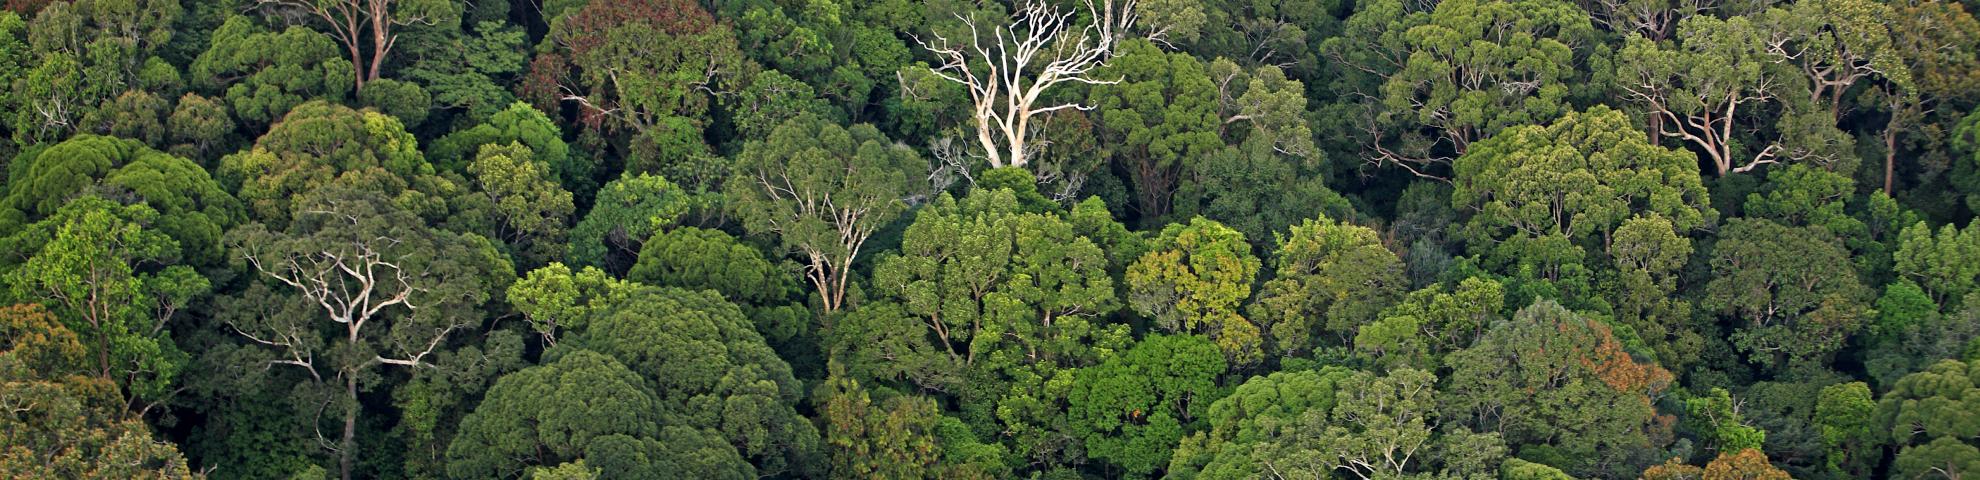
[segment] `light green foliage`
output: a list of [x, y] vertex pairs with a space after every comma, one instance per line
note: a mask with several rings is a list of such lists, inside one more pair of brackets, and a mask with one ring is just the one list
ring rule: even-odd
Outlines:
[[1215, 380], [1225, 369], [1224, 359], [1218, 347], [1209, 340], [1195, 335], [1153, 335], [1118, 356], [1096, 366], [1081, 370], [1069, 400], [1070, 408], [1066, 419], [1076, 436], [1084, 440], [1088, 457], [1107, 462], [1134, 476], [1145, 476], [1169, 464], [1172, 451], [1184, 433], [1184, 425], [1194, 422], [1220, 394]]
[[1214, 221], [1196, 217], [1188, 223], [1170, 224], [1150, 245], [1150, 250], [1128, 267], [1125, 277], [1129, 305], [1139, 314], [1154, 319], [1158, 327], [1169, 332], [1201, 333], [1215, 340], [1229, 362], [1238, 366], [1256, 365], [1264, 355], [1261, 329], [1238, 312], [1239, 305], [1249, 297], [1260, 264], [1241, 234]]
[[1220, 59], [1208, 64], [1208, 73], [1217, 85], [1217, 116], [1222, 123], [1216, 130], [1226, 144], [1202, 157], [1185, 157], [1173, 198], [1173, 219], [1201, 215], [1231, 226], [1261, 244], [1285, 232], [1286, 227], [1319, 213], [1342, 219], [1361, 218], [1347, 200], [1326, 186], [1328, 174], [1325, 155], [1315, 146], [1305, 110], [1304, 86], [1273, 65], [1244, 70], [1230, 60]]
[[632, 259], [625, 258], [637, 254], [641, 247], [639, 243], [675, 223], [688, 209], [686, 192], [663, 177], [641, 174], [626, 176], [608, 183], [598, 190], [596, 202], [584, 218], [571, 230], [569, 248], [565, 258], [573, 264], [583, 266], [599, 266], [622, 271]]
[[533, 480], [596, 480], [602, 472], [586, 466], [583, 459], [560, 464], [555, 467], [532, 467], [529, 471], [528, 479]]
[[85, 196], [69, 203], [46, 218], [0, 241], [19, 257], [0, 262], [0, 278], [14, 299], [45, 304], [87, 347], [95, 376], [113, 381], [131, 396], [157, 402], [169, 393], [186, 358], [163, 328], [179, 309], [207, 293], [211, 283], [187, 266], [179, 264], [179, 243], [157, 229], [160, 214], [144, 204], [123, 205], [94, 196]]
[[1765, 431], [1747, 424], [1735, 401], [1725, 389], [1713, 388], [1707, 394], [1684, 400], [1684, 407], [1690, 421], [1696, 423], [1711, 448], [1724, 452], [1736, 452], [1747, 449], [1757, 449], [1762, 447], [1766, 438]]
[[1529, 255], [1536, 249], [1572, 249], [1569, 258], [1579, 257], [1581, 251], [1601, 248], [1625, 220], [1639, 214], [1659, 214], [1681, 233], [1708, 225], [1716, 216], [1690, 153], [1650, 144], [1620, 111], [1598, 106], [1584, 112], [1570, 113], [1545, 126], [1520, 126], [1478, 143], [1456, 161], [1452, 206], [1477, 212], [1465, 228], [1472, 248], [1512, 272], [1527, 268], [1539, 269], [1541, 279], [1558, 280], [1572, 276], [1580, 265], [1549, 264], [1547, 256]]
[[1719, 176], [1748, 171], [1771, 157], [1771, 139], [1749, 145], [1731, 136], [1730, 126], [1760, 109], [1775, 96], [1797, 95], [1794, 74], [1777, 67], [1772, 56], [1765, 52], [1767, 27], [1751, 18], [1740, 16], [1723, 19], [1709, 15], [1699, 15], [1680, 20], [1676, 37], [1683, 40], [1681, 45], [1659, 44], [1635, 34], [1629, 37], [1616, 56], [1616, 82], [1630, 100], [1646, 108], [1652, 116], [1651, 129], [1655, 134], [1672, 136], [1704, 151]]
[[1360, 328], [1352, 339], [1355, 351], [1390, 367], [1412, 366], [1419, 368], [1430, 368], [1442, 363], [1437, 360], [1447, 353], [1470, 346], [1500, 317], [1505, 305], [1505, 289], [1499, 282], [1471, 276], [1453, 287], [1436, 285], [1412, 292], [1392, 307], [1380, 313], [1376, 321]]
[[748, 143], [734, 165], [735, 176], [725, 184], [732, 207], [752, 234], [777, 236], [781, 245], [805, 260], [805, 277], [819, 296], [824, 313], [834, 313], [844, 306], [854, 263], [872, 234], [895, 219], [907, 207], [902, 200], [915, 184], [909, 173], [927, 165], [912, 149], [889, 141], [873, 126], [863, 124], [845, 128], [810, 114], [782, 124], [765, 141]]
[[1980, 336], [1980, 324], [1973, 321], [1980, 318], [1980, 299], [1971, 294], [1963, 301], [1964, 307], [1941, 314], [1941, 307], [1929, 297], [1924, 290], [1908, 279], [1900, 279], [1887, 287], [1877, 303], [1877, 320], [1870, 326], [1865, 343], [1871, 348], [1866, 355], [1865, 368], [1877, 385], [1887, 387], [1905, 374], [1923, 370], [1939, 360], [1963, 357], [1971, 348], [1973, 341]]
[[1321, 476], [1338, 469], [1347, 470], [1359, 476], [1400, 476], [1417, 467], [1411, 460], [1428, 457], [1432, 433], [1429, 421], [1435, 411], [1435, 375], [1425, 371], [1402, 369], [1381, 377], [1363, 372], [1344, 378], [1338, 385], [1333, 408], [1326, 416], [1310, 410], [1300, 417], [1299, 426], [1290, 436], [1268, 444], [1257, 454], [1271, 470], [1302, 476]]
[[418, 142], [396, 119], [371, 110], [357, 110], [316, 100], [296, 107], [248, 150], [222, 157], [216, 175], [223, 187], [235, 191], [255, 219], [277, 230], [285, 228], [307, 193], [332, 186], [367, 191], [424, 220], [440, 220], [449, 217], [448, 199], [463, 192], [459, 185], [437, 175], [418, 149]]
[[1912, 75], [1893, 41], [1890, 27], [1896, 14], [1889, 4], [1866, 0], [1814, 0], [1773, 8], [1759, 15], [1773, 32], [1769, 52], [1797, 66], [1808, 79], [1812, 103], [1829, 110], [1831, 120], [1839, 116], [1845, 92], [1858, 82], [1874, 78], [1908, 87], [1912, 81]]
[[168, 139], [176, 143], [171, 152], [206, 161], [217, 146], [227, 141], [235, 126], [225, 106], [217, 100], [189, 93], [179, 99], [176, 106], [166, 119], [169, 132]]
[[345, 58], [335, 41], [328, 36], [299, 26], [292, 26], [278, 33], [263, 31], [245, 17], [235, 16], [213, 32], [210, 47], [194, 61], [187, 72], [193, 86], [225, 98], [235, 118], [256, 126], [268, 125], [283, 117], [290, 109], [313, 99], [340, 101], [351, 93], [354, 71], [349, 59]]
[[1362, 328], [1374, 322], [1378, 313], [1400, 299], [1406, 286], [1401, 259], [1383, 245], [1375, 230], [1321, 216], [1291, 227], [1290, 232], [1279, 239], [1279, 247], [1272, 260], [1276, 271], [1275, 277], [1264, 284], [1249, 310], [1250, 316], [1265, 330], [1268, 350], [1279, 355], [1298, 355], [1324, 345], [1318, 337], [1328, 334], [1343, 344]]
[[524, 315], [533, 329], [543, 337], [548, 344], [556, 345], [558, 336], [568, 330], [582, 330], [594, 314], [593, 309], [622, 300], [636, 286], [612, 277], [594, 267], [584, 267], [576, 272], [561, 263], [553, 263], [532, 271], [507, 289], [507, 298], [516, 310]]
[[1765, 220], [1735, 219], [1722, 229], [1711, 259], [1713, 277], [1699, 306], [1733, 321], [1732, 342], [1747, 353], [1750, 361], [1771, 369], [1822, 361], [1844, 346], [1846, 339], [1866, 323], [1871, 292], [1859, 282], [1839, 239], [1821, 227], [1789, 227]]
[[1626, 475], [1639, 472], [1652, 461], [1657, 414], [1649, 397], [1669, 385], [1671, 375], [1654, 364], [1639, 363], [1623, 352], [1607, 325], [1586, 319], [1547, 300], [1520, 310], [1510, 321], [1495, 322], [1472, 347], [1447, 355], [1446, 362], [1453, 370], [1441, 395], [1441, 416], [1447, 428], [1457, 425], [1488, 432], [1500, 432], [1507, 445], [1517, 445], [1518, 456], [1554, 465], [1576, 475]]
[[[575, 209], [571, 194], [557, 184], [547, 164], [540, 163], [528, 147], [513, 142], [506, 145], [485, 145], [466, 170], [475, 186], [486, 198], [492, 208], [492, 215], [495, 219], [494, 237], [506, 243], [519, 264], [540, 265], [556, 259], [561, 252], [568, 225]], [[369, 83], [368, 89], [387, 80]]]
[[1980, 390], [1980, 368], [1956, 360], [1944, 360], [1924, 371], [1907, 375], [1891, 386], [1878, 403], [1878, 415], [1890, 445], [1898, 449], [1893, 474], [1903, 477], [1917, 477], [1948, 472], [1955, 475], [1980, 469], [1980, 451], [1971, 442], [1980, 432]]
[[84, 130], [122, 138], [137, 139], [147, 145], [161, 148], [166, 131], [164, 116], [170, 106], [167, 101], [150, 92], [142, 90], [129, 90], [103, 102], [100, 107], [84, 116], [81, 121]]
[[242, 207], [198, 164], [148, 148], [136, 141], [84, 134], [45, 148], [30, 149], [14, 159], [9, 169], [4, 198], [0, 200], [0, 236], [14, 233], [25, 224], [47, 218], [75, 197], [90, 194], [141, 202], [157, 212], [157, 222], [147, 228], [155, 228], [178, 242], [173, 256], [189, 265], [205, 268], [218, 266], [224, 262], [220, 237], [227, 229], [245, 220]]
[[11, 107], [14, 140], [25, 143], [57, 141], [71, 134], [90, 131], [92, 127], [115, 119], [97, 116], [98, 108], [131, 90], [147, 90], [172, 95], [179, 87], [177, 69], [152, 55], [174, 36], [173, 25], [182, 12], [178, 2], [166, 0], [82, 0], [52, 4], [36, 13], [26, 27], [27, 50], [39, 60], [9, 86], [17, 92]]
[[1877, 406], [1867, 385], [1861, 381], [1826, 386], [1821, 391], [1817, 400], [1813, 421], [1826, 448], [1827, 469], [1832, 474], [1842, 476], [1867, 476], [1876, 463], [1883, 437], [1878, 431], [1876, 412]]
[[1949, 309], [1957, 307], [1964, 296], [1980, 285], [1980, 228], [1970, 227], [1962, 229], [1950, 224], [1940, 227], [1936, 233], [1922, 221], [1904, 229], [1898, 239], [1899, 247], [1894, 255], [1896, 273], [1914, 281], [1936, 302]]

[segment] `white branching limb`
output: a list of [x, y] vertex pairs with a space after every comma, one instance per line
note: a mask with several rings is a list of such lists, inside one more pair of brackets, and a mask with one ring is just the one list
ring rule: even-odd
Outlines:
[[1124, 0], [1117, 7], [1116, 0], [1087, 0], [1083, 2], [1092, 21], [1082, 27], [1076, 26], [1075, 11], [1064, 11], [1041, 0], [1024, 0], [1007, 24], [988, 27], [988, 32], [972, 16], [956, 15], [971, 32], [967, 44], [961, 44], [938, 33], [931, 33], [932, 41], [915, 37], [921, 46], [943, 60], [941, 65], [930, 68], [934, 75], [965, 86], [969, 92], [978, 143], [992, 167], [1027, 166], [1029, 145], [1026, 140], [1033, 116], [1063, 109], [1091, 110], [1090, 106], [1074, 102], [1040, 105], [1039, 101], [1050, 88], [1064, 83], [1113, 84], [1119, 81], [1094, 78], [1091, 74], [1111, 59], [1119, 37], [1135, 20], [1134, 8], [1138, 0]]

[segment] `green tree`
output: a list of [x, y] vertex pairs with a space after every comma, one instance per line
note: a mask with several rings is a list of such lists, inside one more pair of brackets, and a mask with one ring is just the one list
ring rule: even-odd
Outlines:
[[[457, 478], [513, 478], [538, 467], [590, 460], [602, 476], [691, 476], [699, 478], [755, 478], [755, 470], [712, 431], [669, 425], [662, 431], [659, 402], [645, 379], [608, 355], [578, 349], [550, 363], [501, 377], [484, 400], [463, 422], [461, 432], [448, 448], [448, 475]], [[629, 470], [627, 465], [601, 458], [626, 453], [642, 456], [651, 463]], [[692, 442], [666, 442], [681, 436], [688, 437]], [[615, 452], [616, 447], [631, 447], [634, 452]]]
[[1352, 125], [1373, 164], [1399, 166], [1418, 176], [1441, 179], [1446, 175], [1438, 165], [1469, 152], [1471, 144], [1514, 126], [1543, 123], [1568, 111], [1567, 98], [1575, 84], [1589, 78], [1583, 67], [1594, 32], [1587, 13], [1573, 3], [1555, 0], [1472, 0], [1438, 3], [1427, 12], [1399, 0], [1357, 5], [1342, 36], [1327, 40], [1320, 48], [1335, 60], [1370, 74], [1369, 84], [1342, 86], [1344, 95], [1366, 95], [1367, 101], [1353, 103]]
[[1980, 368], [1973, 368], [1974, 363], [1945, 359], [1926, 370], [1905, 376], [1892, 385], [1879, 401], [1877, 415], [1891, 445], [1898, 449], [1892, 473], [1898, 477], [1919, 478], [1934, 475], [1957, 476], [1980, 468], [1980, 450], [1970, 441], [1980, 434], [1980, 419], [1973, 412], [1980, 412], [1980, 390], [1974, 386], [1980, 383]]
[[1658, 444], [1660, 420], [1651, 399], [1671, 382], [1671, 375], [1653, 363], [1640, 363], [1625, 352], [1607, 325], [1584, 318], [1547, 300], [1522, 309], [1509, 321], [1495, 322], [1473, 346], [1445, 357], [1453, 372], [1440, 400], [1440, 419], [1478, 431], [1499, 432], [1508, 445], [1516, 445], [1519, 457], [1554, 465], [1576, 475], [1625, 475], [1645, 468]]
[[1747, 424], [1737, 402], [1723, 388], [1713, 388], [1707, 394], [1684, 400], [1684, 407], [1690, 421], [1696, 423], [1711, 448], [1721, 452], [1738, 452], [1744, 450], [1761, 448], [1765, 442], [1767, 432]]
[[1827, 469], [1830, 473], [1841, 476], [1868, 476], [1879, 460], [1882, 436], [1875, 423], [1877, 406], [1867, 385], [1861, 381], [1826, 386], [1821, 390], [1814, 414], [1814, 422], [1819, 430], [1826, 452]]
[[551, 27], [518, 90], [521, 97], [544, 112], [557, 112], [569, 104], [593, 138], [632, 156], [657, 153], [655, 149], [667, 135], [689, 136], [698, 144], [716, 92], [733, 92], [751, 66], [743, 60], [730, 25], [720, 22], [694, 2], [683, 0], [641, 0], [630, 2], [590, 2], [544, 17]]
[[1182, 174], [1191, 169], [1191, 164], [1224, 146], [1218, 136], [1222, 119], [1218, 117], [1217, 90], [1202, 61], [1183, 52], [1165, 52], [1150, 42], [1132, 41], [1123, 43], [1099, 75], [1122, 78], [1116, 84], [1095, 86], [1086, 100], [1095, 110], [1096, 138], [1109, 147], [1104, 151], [1133, 182], [1138, 210], [1143, 218], [1159, 219], [1171, 212], [1172, 198]]
[[899, 395], [891, 396], [876, 402], [866, 389], [850, 378], [834, 377], [826, 383], [828, 399], [822, 410], [826, 425], [825, 440], [831, 454], [832, 475], [838, 478], [910, 479], [940, 477], [942, 452], [933, 431], [942, 418], [939, 407], [930, 399]]
[[1265, 472], [1265, 464], [1276, 459], [1265, 455], [1273, 452], [1272, 445], [1295, 436], [1308, 412], [1323, 418], [1335, 405], [1339, 384], [1355, 373], [1344, 369], [1331, 368], [1322, 370], [1281, 371], [1253, 377], [1236, 387], [1231, 394], [1214, 402], [1203, 416], [1210, 430], [1196, 432], [1183, 439], [1175, 451], [1168, 469], [1169, 476], [1183, 478], [1255, 478]]
[[192, 85], [225, 100], [235, 118], [255, 127], [266, 126], [282, 118], [293, 108], [310, 100], [321, 99], [333, 102], [341, 101], [354, 90], [345, 86], [353, 84], [353, 67], [349, 61], [340, 57], [335, 41], [325, 35], [296, 25], [277, 33], [264, 31], [245, 16], [233, 16], [211, 34], [210, 46], [190, 66], [187, 72]]
[[606, 184], [597, 191], [596, 202], [582, 220], [571, 230], [569, 248], [565, 258], [575, 265], [605, 267], [618, 271], [634, 260], [626, 257], [638, 254], [642, 247], [640, 243], [666, 228], [674, 225], [689, 207], [687, 195], [680, 187], [660, 176], [639, 174], [626, 176]]
[[285, 229], [310, 192], [331, 187], [365, 191], [389, 201], [396, 208], [414, 214], [421, 222], [445, 220], [450, 212], [448, 200], [464, 193], [455, 182], [439, 176], [417, 148], [417, 140], [394, 118], [372, 110], [356, 110], [318, 100], [294, 107], [275, 127], [255, 141], [253, 148], [221, 158], [216, 175], [223, 187], [236, 193], [254, 218], [276, 230]]
[[27, 150], [13, 159], [0, 203], [0, 235], [11, 235], [27, 224], [48, 218], [76, 197], [94, 194], [149, 206], [158, 217], [152, 227], [178, 242], [173, 257], [187, 264], [202, 268], [219, 267], [223, 262], [222, 233], [246, 219], [241, 205], [197, 163], [150, 149], [137, 141], [83, 134], [57, 144]]
[[519, 143], [529, 149], [535, 161], [545, 166], [563, 189], [576, 195], [576, 204], [590, 206], [593, 193], [598, 190], [599, 166], [596, 159], [575, 150], [563, 140], [563, 131], [547, 116], [524, 103], [511, 103], [507, 108], [488, 115], [485, 122], [450, 133], [435, 140], [427, 147], [426, 156], [439, 170], [463, 172], [484, 146]]
[[1215, 379], [1226, 369], [1220, 349], [1209, 340], [1195, 335], [1152, 335], [1118, 356], [1091, 368], [1081, 370], [1070, 397], [1070, 408], [1067, 421], [1085, 444], [1088, 456], [1108, 463], [1133, 476], [1148, 476], [1169, 464], [1172, 451], [1185, 432], [1184, 426], [1196, 421], [1220, 395]]
[[155, 438], [144, 420], [126, 414], [124, 396], [110, 379], [81, 373], [92, 370], [84, 340], [63, 326], [47, 310], [32, 304], [0, 308], [0, 402], [9, 406], [9, 414], [0, 417], [0, 432], [5, 432], [6, 446], [0, 449], [0, 474], [13, 478], [140, 479], [179, 479], [204, 478], [190, 468], [176, 446]]
[[1505, 288], [1499, 282], [1477, 277], [1468, 277], [1454, 286], [1435, 285], [1409, 293], [1396, 304], [1380, 313], [1375, 321], [1360, 328], [1352, 339], [1355, 351], [1390, 367], [1411, 366], [1426, 369], [1439, 365], [1443, 355], [1469, 346], [1483, 336], [1487, 329], [1500, 319], [1506, 303]]
[[[358, 453], [357, 428], [362, 410], [360, 395], [384, 382], [383, 366], [398, 366], [415, 369], [427, 364], [451, 333], [480, 325], [484, 319], [481, 307], [514, 278], [513, 268], [488, 239], [438, 230], [373, 193], [335, 188], [316, 191], [296, 201], [296, 215], [279, 231], [255, 222], [228, 233], [229, 246], [266, 279], [230, 300], [221, 320], [258, 348], [261, 365], [300, 369], [309, 376], [298, 387], [298, 394], [321, 399], [324, 408], [341, 408], [341, 432], [335, 448], [340, 476], [351, 478]], [[307, 306], [284, 315], [261, 315], [255, 308], [288, 306]]]
[[165, 401], [187, 356], [176, 346], [166, 329], [168, 322], [183, 308], [210, 289], [208, 280], [179, 262], [177, 242], [154, 227], [160, 215], [144, 204], [125, 205], [88, 195], [71, 202], [47, 218], [2, 241], [24, 258], [0, 263], [0, 281], [5, 283], [14, 299], [39, 299], [90, 349], [97, 377], [109, 380], [134, 397], [131, 403]]
[[1269, 350], [1277, 355], [1300, 355], [1322, 346], [1316, 340], [1323, 334], [1331, 335], [1344, 345], [1355, 333], [1374, 321], [1380, 312], [1401, 299], [1405, 285], [1402, 260], [1384, 246], [1375, 230], [1344, 222], [1338, 222], [1323, 215], [1291, 227], [1290, 233], [1279, 239], [1279, 247], [1272, 260], [1276, 273], [1273, 279], [1265, 282], [1248, 311], [1265, 332]]
[[1941, 226], [1936, 233], [1922, 221], [1904, 229], [1897, 240], [1899, 245], [1894, 257], [1894, 269], [1897, 274], [1913, 281], [1927, 293], [1932, 300], [1948, 309], [1956, 308], [1963, 297], [1980, 285], [1980, 229], [1970, 226], [1964, 229], [1950, 224]]
[[628, 281], [693, 290], [713, 290], [744, 309], [755, 323], [756, 330], [789, 357], [806, 343], [816, 340], [811, 336], [812, 316], [802, 303], [803, 294], [793, 264], [773, 263], [759, 250], [722, 231], [692, 227], [680, 227], [656, 233], [643, 244], [637, 261], [625, 276]]
[[735, 164], [736, 177], [726, 183], [733, 208], [751, 233], [777, 236], [783, 246], [801, 256], [805, 277], [819, 296], [823, 313], [835, 313], [845, 306], [854, 264], [871, 235], [905, 211], [904, 199], [914, 183], [907, 173], [926, 165], [910, 148], [891, 143], [870, 125], [856, 125], [848, 130], [816, 116], [803, 116], [780, 125], [766, 141], [748, 143]]
[[571, 194], [557, 184], [548, 165], [538, 162], [529, 147], [513, 142], [506, 145], [486, 145], [467, 168], [473, 183], [490, 204], [495, 223], [493, 231], [496, 238], [506, 243], [518, 264], [531, 266], [544, 264], [560, 256], [574, 207]]
[[[1559, 281], [1571, 276], [1577, 266], [1559, 259], [1579, 258], [1585, 250], [1602, 250], [1611, 245], [1616, 229], [1634, 215], [1659, 214], [1681, 233], [1709, 225], [1716, 216], [1690, 153], [1649, 144], [1620, 111], [1598, 106], [1583, 112], [1570, 112], [1547, 125], [1510, 128], [1495, 137], [1477, 143], [1454, 164], [1452, 206], [1476, 212], [1465, 228], [1472, 247], [1508, 270], [1538, 269], [1540, 279]], [[1569, 253], [1534, 255], [1535, 250], [1569, 248]]]
[[1790, 366], [1818, 365], [1844, 346], [1847, 339], [1867, 322], [1869, 290], [1860, 283], [1839, 240], [1822, 227], [1788, 227], [1766, 220], [1734, 219], [1724, 228], [1711, 256], [1713, 277], [1699, 306], [1731, 320], [1734, 330], [1731, 340], [1757, 364], [1772, 369]]
[[1155, 320], [1158, 327], [1168, 332], [1201, 333], [1214, 340], [1229, 363], [1238, 366], [1255, 365], [1264, 358], [1262, 332], [1257, 325], [1239, 313], [1239, 305], [1250, 297], [1253, 281], [1261, 265], [1240, 233], [1213, 221], [1197, 217], [1186, 223], [1170, 224], [1150, 245], [1150, 250], [1128, 267], [1125, 277], [1129, 305], [1139, 314]]

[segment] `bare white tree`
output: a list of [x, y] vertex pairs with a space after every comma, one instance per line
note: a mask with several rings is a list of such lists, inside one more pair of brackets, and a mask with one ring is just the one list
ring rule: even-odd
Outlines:
[[1085, 10], [1092, 21], [1082, 26], [1077, 23], [1076, 10], [1062, 10], [1042, 0], [1023, 0], [1006, 24], [984, 27], [971, 15], [956, 14], [971, 33], [966, 46], [937, 33], [931, 33], [932, 41], [916, 37], [916, 42], [945, 61], [942, 65], [930, 68], [937, 77], [966, 86], [972, 102], [971, 114], [976, 125], [976, 140], [992, 167], [1027, 166], [1032, 145], [1026, 140], [1034, 116], [1064, 109], [1089, 110], [1093, 107], [1074, 102], [1042, 105], [1038, 103], [1047, 90], [1065, 83], [1113, 84], [1119, 81], [1098, 79], [1090, 75], [1111, 58], [1118, 40], [1134, 23], [1136, 0], [1126, 0], [1117, 6], [1115, 0], [1083, 0]]

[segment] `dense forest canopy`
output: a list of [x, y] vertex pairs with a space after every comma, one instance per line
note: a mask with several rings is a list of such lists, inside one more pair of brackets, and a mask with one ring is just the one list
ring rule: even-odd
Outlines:
[[1621, 479], [1956, 478], [1980, 474], [1980, 114], [1980, 1], [1953, 0], [0, 0], [0, 478], [426, 479], [1305, 478]]

